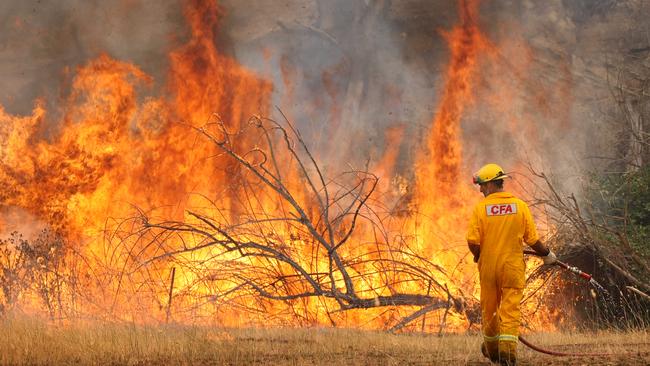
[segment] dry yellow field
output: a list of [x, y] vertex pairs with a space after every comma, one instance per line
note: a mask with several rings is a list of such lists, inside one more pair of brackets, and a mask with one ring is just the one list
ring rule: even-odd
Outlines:
[[[417, 334], [392, 335], [380, 332], [338, 329], [313, 328], [289, 329], [219, 329], [193, 326], [142, 326], [123, 324], [94, 324], [53, 325], [39, 320], [13, 317], [0, 321], [0, 363], [12, 365], [257, 365], [456, 365], [460, 364], [489, 365], [480, 355], [479, 348], [481, 338], [478, 334], [437, 336]], [[565, 352], [609, 352], [614, 355], [604, 357], [554, 357], [539, 354], [520, 345], [520, 363], [526, 365], [650, 365], [650, 333], [644, 331], [623, 333], [611, 332], [583, 334], [534, 334], [527, 337], [534, 343]]]

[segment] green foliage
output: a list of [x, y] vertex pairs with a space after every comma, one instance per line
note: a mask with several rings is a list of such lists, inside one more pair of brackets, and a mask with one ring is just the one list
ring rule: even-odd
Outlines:
[[650, 227], [650, 167], [647, 166], [637, 172], [627, 175], [627, 183], [628, 189], [624, 196], [628, 205], [629, 216], [633, 225], [637, 225], [646, 228]]
[[650, 256], [650, 166], [646, 165], [638, 170], [625, 173], [613, 173], [592, 177], [595, 189], [590, 196], [593, 205], [604, 217], [604, 222], [613, 229], [626, 235], [631, 247], [643, 255]]

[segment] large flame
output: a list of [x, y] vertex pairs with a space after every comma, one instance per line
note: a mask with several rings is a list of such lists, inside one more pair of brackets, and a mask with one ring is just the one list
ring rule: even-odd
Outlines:
[[[464, 111], [473, 100], [473, 83], [480, 59], [492, 49], [477, 25], [479, 1], [459, 1], [460, 24], [444, 34], [450, 49], [450, 61], [447, 69], [445, 82], [432, 124], [432, 128], [416, 161], [415, 203], [417, 211], [425, 218], [418, 221], [414, 229], [427, 253], [436, 258], [438, 264], [445, 266], [451, 263], [460, 263], [467, 253], [464, 239], [470, 211], [478, 196], [470, 183], [471, 174], [463, 164], [461, 126], [461, 119]], [[475, 271], [470, 267], [463, 267], [460, 276], [465, 277], [465, 281], [470, 281]]]
[[3, 191], [2, 205], [22, 207], [56, 228], [75, 233], [102, 228], [107, 217], [119, 217], [133, 205], [151, 207], [171, 205], [169, 213], [183, 214], [183, 198], [191, 191], [210, 192], [218, 188], [212, 181], [228, 183], [226, 160], [200, 161], [210, 152], [187, 135], [187, 126], [194, 121], [206, 122], [214, 112], [220, 115], [230, 128], [236, 129], [252, 115], [265, 112], [272, 86], [240, 66], [233, 60], [218, 53], [213, 42], [217, 15], [216, 5], [209, 1], [193, 1], [186, 4], [186, 14], [192, 30], [191, 37], [186, 45], [172, 53], [167, 94], [159, 97], [146, 97], [151, 78], [134, 65], [115, 60], [107, 55], [102, 55], [79, 69], [73, 81], [70, 94], [65, 102], [63, 119], [53, 124], [60, 127], [60, 133], [47, 137], [41, 135], [48, 112], [38, 102], [30, 117], [13, 117], [2, 111], [3, 144], [2, 149], [2, 182], [12, 189]]
[[[171, 264], [164, 262], [147, 267], [147, 276], [157, 278], [159, 287], [146, 287], [137, 279], [144, 274], [120, 272], [136, 251], [149, 250], [134, 246], [118, 250], [111, 244], [129, 245], [130, 228], [121, 228], [119, 219], [130, 215], [134, 209], [155, 210], [156, 215], [169, 219], [186, 220], [186, 210], [197, 205], [207, 197], [218, 197], [226, 215], [233, 215], [239, 205], [230, 202], [223, 192], [239, 184], [238, 165], [208, 144], [197, 142], [197, 135], [188, 132], [190, 125], [203, 124], [218, 115], [228, 130], [240, 130], [251, 115], [268, 113], [272, 85], [220, 53], [213, 42], [220, 13], [214, 1], [190, 0], [185, 4], [185, 14], [190, 26], [190, 37], [187, 43], [170, 54], [170, 69], [163, 95], [152, 93], [153, 79], [135, 65], [102, 55], [77, 70], [68, 96], [64, 102], [61, 121], [51, 121], [43, 102], [37, 101], [31, 116], [13, 116], [0, 109], [0, 181], [4, 188], [0, 194], [0, 204], [5, 210], [5, 232], [12, 228], [7, 208], [18, 207], [31, 215], [33, 220], [64, 236], [88, 262], [69, 263], [71, 270], [95, 272], [95, 277], [82, 277], [77, 286], [84, 286], [87, 297], [80, 300], [89, 312], [114, 314], [120, 310], [146, 322], [143, 313], [154, 319], [163, 319], [167, 293], [159, 289], [167, 285]], [[440, 280], [453, 292], [476, 293], [476, 273], [472, 264], [467, 261], [464, 234], [470, 207], [477, 197], [470, 184], [462, 153], [461, 118], [473, 96], [473, 81], [481, 56], [493, 51], [478, 27], [478, 1], [460, 0], [460, 25], [443, 34], [450, 48], [450, 59], [431, 129], [415, 162], [415, 185], [409, 189], [407, 182], [398, 181], [399, 192], [412, 191], [409, 213], [399, 215], [391, 224], [410, 235], [406, 246], [450, 271]], [[212, 309], [222, 324], [240, 325], [249, 319], [271, 317], [282, 323], [302, 318], [309, 324], [330, 324], [326, 310], [333, 303], [319, 299], [309, 299], [292, 305], [291, 312], [279, 305], [239, 302], [231, 309]], [[352, 310], [343, 321], [349, 325], [380, 327], [392, 320], [401, 310]], [[369, 227], [359, 227], [354, 238], [361, 246], [341, 249], [350, 257], [372, 247], [379, 240]], [[387, 151], [377, 166], [377, 173], [391, 183], [397, 152], [396, 147]], [[414, 293], [428, 293], [431, 283], [403, 283], [394, 275], [395, 290]], [[191, 271], [185, 270], [176, 275], [176, 288], [192, 287], [196, 278]], [[326, 271], [328, 264], [324, 258], [310, 263], [311, 253], [305, 252], [303, 260], [315, 272]], [[260, 213], [284, 209], [271, 200], [251, 203]], [[287, 159], [287, 183], [299, 192], [302, 181], [291, 173], [291, 160]], [[396, 127], [386, 131], [387, 142], [402, 140], [402, 128]], [[371, 291], [375, 284], [359, 282], [358, 291]], [[243, 147], [255, 145], [255, 141], [243, 138], [235, 142]], [[294, 241], [293, 233], [272, 231], [268, 234], [290, 237]], [[208, 296], [213, 289], [202, 287], [194, 292]], [[265, 310], [261, 317], [251, 316], [249, 309]], [[109, 280], [102, 282], [102, 273], [120, 275]], [[291, 71], [283, 68], [286, 83], [290, 83]], [[462, 327], [467, 320], [457, 319], [448, 321]], [[394, 185], [382, 183], [383, 191], [392, 190]], [[387, 238], [385, 245], [397, 242], [397, 238]], [[151, 310], [151, 301], [158, 304], [158, 309]], [[187, 319], [196, 316], [197, 312], [188, 312]], [[46, 128], [48, 124], [58, 127], [56, 131]], [[192, 255], [209, 256], [208, 251]]]

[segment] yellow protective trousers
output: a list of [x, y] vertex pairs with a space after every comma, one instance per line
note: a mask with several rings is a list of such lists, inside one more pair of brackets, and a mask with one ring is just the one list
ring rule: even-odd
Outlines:
[[[481, 281], [481, 307], [484, 341], [490, 358], [494, 358], [512, 360], [516, 360], [516, 348], [518, 339], [521, 314], [520, 309], [520, 304], [524, 289], [515, 287], [504, 287], [511, 281], [493, 281], [482, 276]], [[509, 275], [502, 271], [501, 275]]]
[[523, 243], [533, 245], [539, 238], [527, 204], [506, 191], [489, 195], [475, 207], [469, 226], [467, 237], [468, 243], [481, 246], [478, 266], [480, 279], [482, 320], [485, 347], [490, 359], [515, 360], [521, 313], [520, 308], [525, 279], [524, 275], [525, 267], [523, 259]]

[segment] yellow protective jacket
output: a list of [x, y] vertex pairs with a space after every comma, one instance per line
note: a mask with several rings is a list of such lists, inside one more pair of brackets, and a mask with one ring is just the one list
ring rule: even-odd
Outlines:
[[467, 236], [468, 243], [480, 245], [480, 254], [478, 265], [480, 279], [483, 332], [487, 346], [491, 342], [516, 342], [521, 315], [519, 306], [522, 297], [525, 280], [524, 271], [523, 244], [534, 245], [539, 239], [528, 205], [508, 192], [498, 192], [489, 195], [475, 206], [469, 225]]

